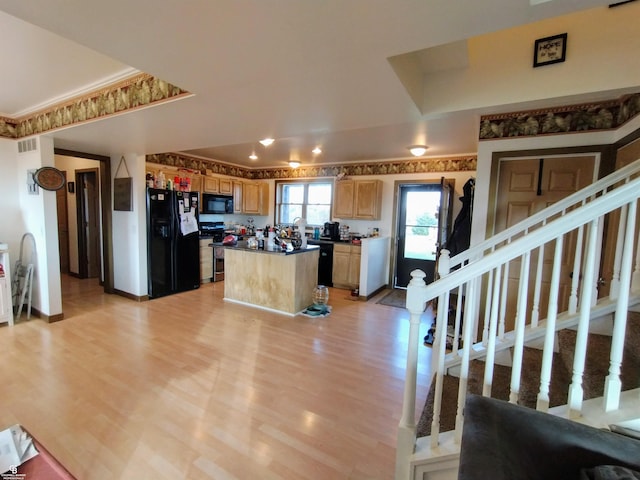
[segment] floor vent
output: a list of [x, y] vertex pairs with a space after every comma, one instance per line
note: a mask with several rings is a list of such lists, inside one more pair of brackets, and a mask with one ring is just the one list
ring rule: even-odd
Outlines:
[[37, 141], [35, 137], [28, 139], [19, 141], [18, 144], [18, 152], [20, 153], [24, 153], [37, 150]]

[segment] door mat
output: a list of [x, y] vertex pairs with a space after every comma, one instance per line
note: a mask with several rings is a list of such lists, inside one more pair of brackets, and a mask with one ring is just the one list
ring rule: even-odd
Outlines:
[[382, 298], [375, 303], [385, 305], [401, 308], [406, 308], [406, 290], [402, 289], [393, 289]]

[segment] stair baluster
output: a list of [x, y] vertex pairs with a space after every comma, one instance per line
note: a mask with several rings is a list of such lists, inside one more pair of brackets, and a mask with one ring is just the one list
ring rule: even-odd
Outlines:
[[[637, 205], [637, 201], [632, 201], [627, 208], [622, 207], [622, 213], [627, 209], [627, 228], [624, 240], [624, 245], [620, 278], [620, 283], [622, 287], [617, 299], [617, 306], [614, 318], [611, 347], [609, 373], [605, 380], [604, 399], [604, 410], [608, 412], [618, 408], [622, 387], [620, 376], [628, 311], [629, 295], [629, 290], [631, 279], [631, 266], [633, 259], [633, 250]], [[621, 213], [621, 224], [623, 218]]]
[[586, 358], [587, 339], [591, 312], [591, 299], [593, 292], [590, 279], [594, 278], [596, 257], [596, 246], [598, 234], [598, 227], [600, 216], [589, 223], [587, 235], [587, 244], [584, 275], [585, 280], [582, 284], [580, 302], [580, 317], [578, 326], [574, 356], [572, 381], [569, 390], [569, 396], [568, 401], [570, 418], [575, 418], [579, 417], [581, 412], [584, 392], [582, 386], [584, 369]]

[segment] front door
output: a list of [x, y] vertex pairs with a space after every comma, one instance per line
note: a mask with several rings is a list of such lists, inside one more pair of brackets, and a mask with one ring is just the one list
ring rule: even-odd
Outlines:
[[[433, 184], [403, 184], [399, 185], [398, 218], [395, 271], [394, 278], [394, 288], [406, 288], [411, 278], [411, 272], [416, 269], [424, 271], [426, 275], [425, 280], [428, 284], [434, 280], [436, 260], [442, 240], [446, 239], [446, 231], [448, 231], [448, 219], [450, 210], [450, 202], [452, 197], [448, 183], [437, 183]], [[442, 208], [443, 200], [446, 204], [446, 208]]]

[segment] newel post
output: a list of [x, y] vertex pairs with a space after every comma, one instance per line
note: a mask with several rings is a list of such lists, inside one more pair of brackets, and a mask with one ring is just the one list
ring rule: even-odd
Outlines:
[[415, 270], [410, 273], [412, 278], [407, 287], [406, 307], [410, 314], [410, 325], [408, 341], [405, 383], [402, 414], [398, 429], [398, 438], [396, 450], [396, 465], [395, 476], [396, 480], [405, 480], [409, 478], [409, 458], [414, 452], [416, 437], [415, 411], [416, 395], [417, 364], [419, 345], [419, 333], [421, 317], [424, 311], [426, 302], [424, 299], [426, 287], [424, 279], [426, 275], [422, 270]]

